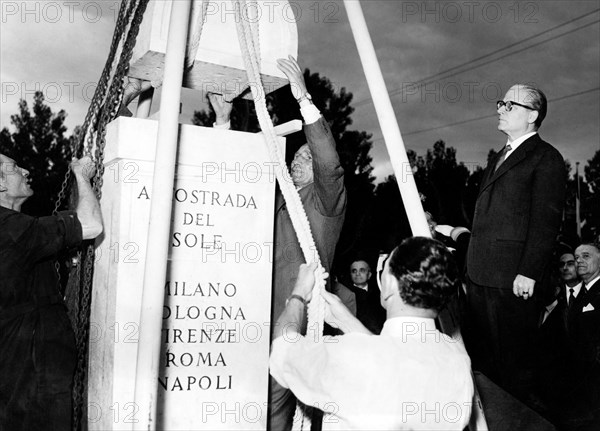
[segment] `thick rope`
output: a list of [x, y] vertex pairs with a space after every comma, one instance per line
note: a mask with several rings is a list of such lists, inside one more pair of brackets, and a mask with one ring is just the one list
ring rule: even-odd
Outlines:
[[[279, 149], [277, 137], [267, 108], [265, 94], [260, 75], [260, 55], [258, 25], [257, 20], [245, 20], [240, 15], [241, 7], [246, 5], [246, 0], [235, 0], [237, 30], [242, 54], [255, 104], [258, 119], [265, 138], [271, 161], [277, 163], [280, 169], [276, 169], [276, 176], [288, 209], [292, 223], [300, 244], [306, 263], [315, 262], [322, 268], [316, 245], [312, 236], [310, 225], [298, 193], [293, 184], [285, 163], [285, 159]], [[321, 294], [325, 287], [325, 281], [320, 277], [316, 277], [312, 295], [312, 299], [308, 307], [308, 323], [307, 332], [314, 331], [314, 338], [321, 342], [322, 338], [325, 307]], [[302, 406], [298, 403], [294, 419], [294, 429], [304, 429], [305, 425], [310, 430], [310, 419], [304, 414]]]
[[[205, 23], [207, 10], [209, 2], [200, 0], [194, 0], [192, 4], [191, 34], [186, 51], [186, 55], [185, 66], [188, 70], [193, 68], [199, 46], [204, 23]], [[200, 1], [201, 6], [197, 5]]]
[[[258, 51], [257, 45], [258, 41], [253, 39], [252, 23], [240, 18], [237, 22], [242, 52], [250, 83], [255, 84], [250, 86], [253, 94], [258, 117], [272, 161], [277, 162], [280, 168], [276, 170], [277, 178], [289, 211], [292, 222], [305, 258], [306, 262], [315, 262], [321, 265], [319, 254], [314, 252], [317, 248], [312, 235], [310, 225], [303, 206], [286, 166], [284, 157], [279, 148], [277, 136], [267, 109], [265, 94], [260, 77], [260, 67], [257, 61], [257, 56], [252, 54]], [[309, 309], [308, 318], [309, 324], [316, 324], [322, 328], [323, 319], [318, 319], [318, 308], [319, 302], [323, 305], [319, 289], [317, 289], [313, 296]], [[245, 3], [245, 0], [235, 0], [239, 3]], [[324, 288], [324, 281], [320, 279], [320, 283]], [[321, 314], [324, 315], [324, 306]], [[322, 330], [317, 333], [322, 334]], [[239, 9], [235, 10], [239, 13]]]

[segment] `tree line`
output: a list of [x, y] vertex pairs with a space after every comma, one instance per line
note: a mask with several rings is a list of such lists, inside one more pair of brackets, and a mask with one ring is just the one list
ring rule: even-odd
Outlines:
[[[389, 250], [400, 240], [410, 235], [410, 229], [395, 177], [391, 175], [377, 185], [372, 174], [372, 135], [364, 131], [352, 130], [352, 94], [343, 87], [336, 90], [329, 79], [305, 69], [305, 80], [313, 101], [331, 127], [345, 174], [348, 202], [345, 222], [336, 252], [336, 268], [347, 268], [347, 263], [359, 255], [373, 261], [379, 251]], [[23, 211], [36, 216], [51, 214], [70, 160], [78, 128], [69, 137], [64, 123], [67, 115], [64, 110], [54, 113], [44, 101], [44, 94], [36, 92], [31, 110], [24, 99], [19, 102], [17, 113], [11, 116], [12, 132], [5, 126], [0, 132], [0, 152], [13, 158], [23, 167], [29, 170], [35, 195], [24, 204]], [[480, 166], [471, 171], [457, 159], [457, 150], [439, 139], [423, 156], [409, 149], [408, 156], [424, 209], [430, 213], [438, 224], [470, 227], [484, 167]], [[566, 202], [560, 240], [574, 247], [581, 240], [596, 240], [600, 234], [600, 150], [584, 166], [583, 175], [579, 176], [579, 197], [583, 237], [578, 239], [576, 225], [577, 178], [573, 175], [571, 163], [566, 160], [564, 174], [567, 179]], [[286, 87], [269, 94], [267, 103], [275, 125], [301, 118], [298, 105]], [[260, 131], [252, 102], [239, 98], [235, 101], [231, 119], [233, 129], [254, 132]], [[295, 151], [305, 142], [303, 132], [287, 136], [287, 158], [289, 163]], [[211, 126], [214, 120], [214, 111], [196, 111], [192, 120], [193, 124]], [[488, 155], [488, 160], [496, 154], [492, 148]]]

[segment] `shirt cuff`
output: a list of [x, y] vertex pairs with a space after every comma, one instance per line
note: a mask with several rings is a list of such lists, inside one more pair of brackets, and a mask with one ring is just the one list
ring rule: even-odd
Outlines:
[[454, 228], [453, 228], [450, 234], [451, 238], [456, 242], [459, 236], [464, 233], [468, 233], [470, 232], [467, 228], [463, 227], [456, 227]]
[[313, 103], [306, 99], [305, 99], [300, 102], [300, 111], [304, 120], [305, 124], [312, 124], [316, 122], [322, 117], [320, 112]]
[[213, 128], [217, 129], [228, 130], [231, 128], [230, 120], [225, 123], [220, 125], [218, 125], [215, 123], [213, 123]]
[[289, 346], [284, 337], [277, 337], [272, 343], [271, 353], [269, 363], [269, 371], [271, 375], [281, 386], [285, 388], [289, 388], [289, 385], [285, 381], [283, 368], [284, 370], [287, 353]]

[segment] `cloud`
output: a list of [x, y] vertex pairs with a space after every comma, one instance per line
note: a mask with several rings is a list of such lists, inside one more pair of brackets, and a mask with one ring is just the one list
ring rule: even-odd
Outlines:
[[[365, 1], [362, 6], [396, 115], [403, 133], [420, 132], [405, 136], [406, 146], [422, 154], [439, 138], [456, 148], [459, 160], [485, 164], [488, 150], [503, 145], [505, 136], [497, 132], [494, 118], [458, 124], [466, 120], [494, 113], [494, 100], [516, 81], [537, 82], [548, 94], [550, 99], [567, 96], [598, 86], [600, 66], [599, 24], [576, 28], [597, 18], [597, 14], [565, 26], [529, 43], [554, 38], [538, 46], [441, 80], [415, 92], [411, 84], [523, 40], [593, 10], [596, 6], [587, 1], [519, 2], [427, 2]], [[3, 126], [7, 124], [10, 114], [16, 112], [19, 97], [31, 98], [36, 86], [61, 93], [51, 104], [53, 110], [65, 109], [69, 116], [66, 122], [70, 128], [83, 122], [94, 85], [98, 80], [107, 58], [119, 5], [118, 1], [26, 2], [3, 0], [2, 7], [0, 80], [3, 84], [1, 118]], [[298, 20], [299, 56], [302, 65], [331, 79], [338, 88], [343, 86], [353, 93], [356, 107], [352, 128], [372, 133], [376, 139], [382, 136], [342, 1], [305, 2], [295, 1], [295, 12], [301, 14]], [[593, 92], [551, 103], [549, 114], [541, 130], [542, 136], [560, 150], [566, 158], [585, 163], [598, 148], [600, 137], [597, 120], [600, 102], [600, 92]], [[382, 141], [376, 141], [373, 151], [375, 173], [385, 173], [387, 155]], [[519, 45], [495, 56], [517, 51]], [[574, 30], [570, 35], [560, 36], [559, 32]], [[60, 19], [55, 11], [56, 4], [61, 8]], [[429, 131], [424, 130], [443, 125], [447, 127]], [[6, 85], [19, 85], [18, 91]]]

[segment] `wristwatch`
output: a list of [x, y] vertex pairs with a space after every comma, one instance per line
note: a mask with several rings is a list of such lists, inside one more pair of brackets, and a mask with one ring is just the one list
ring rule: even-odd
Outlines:
[[287, 308], [288, 303], [294, 299], [298, 300], [299, 301], [306, 307], [308, 304], [308, 302], [301, 296], [297, 294], [293, 294], [286, 300], [285, 304]]
[[312, 102], [312, 96], [310, 95], [311, 94], [307, 92], [299, 98], [297, 100], [298, 103], [300, 103], [304, 100], [309, 100], [307, 101]]

